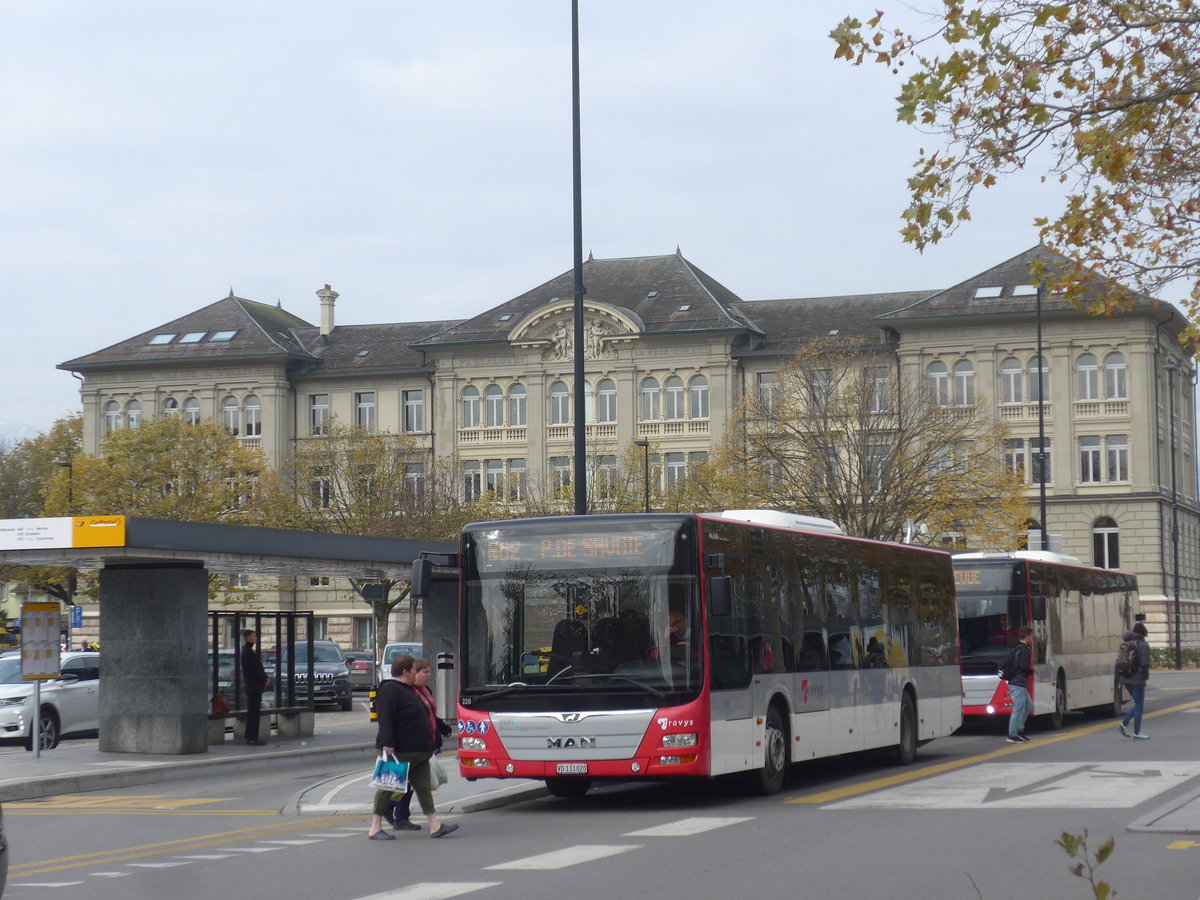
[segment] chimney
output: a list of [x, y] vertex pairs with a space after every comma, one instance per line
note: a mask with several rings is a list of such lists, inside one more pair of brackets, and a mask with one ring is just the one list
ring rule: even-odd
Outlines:
[[323, 289], [316, 292], [321, 304], [320, 326], [319, 335], [324, 336], [330, 334], [334, 327], [334, 306], [339, 294], [331, 289], [330, 284], [325, 284]]

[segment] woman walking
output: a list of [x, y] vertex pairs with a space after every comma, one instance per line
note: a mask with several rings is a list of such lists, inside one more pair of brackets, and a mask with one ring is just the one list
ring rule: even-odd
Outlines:
[[[384, 754], [409, 764], [409, 784], [414, 789], [421, 808], [427, 817], [431, 838], [440, 838], [458, 829], [458, 824], [439, 822], [432, 796], [429, 760], [434, 748], [437, 727], [430, 708], [416, 691], [415, 660], [411, 655], [397, 657], [392, 664], [392, 679], [381, 683], [376, 696], [376, 708], [378, 716], [378, 734], [375, 745]], [[395, 840], [394, 836], [383, 830], [382, 825], [392, 791], [376, 791], [372, 822], [368, 836], [370, 840]]]
[[[439, 754], [442, 748], [444, 738], [453, 732], [450, 727], [438, 717], [436, 700], [427, 686], [431, 678], [431, 668], [429, 662], [422, 658], [416, 658], [413, 667], [413, 683], [415, 691], [426, 707], [432, 720], [435, 731], [433, 756]], [[411, 800], [414, 790], [411, 782], [408, 789], [400, 800], [393, 799], [389, 804], [388, 809], [383, 818], [398, 831], [413, 830], [420, 830], [420, 826], [409, 821]]]
[[[1135, 651], [1136, 667], [1132, 674], [1122, 677], [1122, 681], [1129, 692], [1132, 702], [1132, 706], [1118, 727], [1123, 736], [1147, 740], [1149, 736], [1141, 731], [1146, 687], [1148, 680], [1150, 664], [1150, 650], [1146, 638], [1148, 630], [1145, 624], [1139, 621], [1134, 624], [1132, 630], [1124, 634], [1123, 641], [1135, 641]], [[1132, 733], [1128, 727], [1131, 721], [1133, 725]]]

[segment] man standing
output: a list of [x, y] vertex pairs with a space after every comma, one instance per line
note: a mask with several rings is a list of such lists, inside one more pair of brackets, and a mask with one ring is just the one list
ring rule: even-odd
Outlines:
[[[1143, 621], [1135, 623], [1131, 631], [1125, 632], [1122, 639], [1127, 642], [1134, 642], [1136, 667], [1131, 674], [1122, 676], [1121, 680], [1126, 687], [1133, 702], [1131, 708], [1119, 725], [1119, 730], [1124, 736], [1142, 740], [1148, 739], [1149, 735], [1141, 731], [1146, 687], [1150, 668], [1150, 649], [1146, 638], [1149, 631]], [[1129, 728], [1131, 721], [1134, 726], [1131, 732]]]
[[242, 632], [245, 643], [242, 649], [241, 661], [243, 681], [247, 697], [246, 745], [265, 746], [266, 742], [259, 739], [259, 731], [262, 700], [262, 695], [269, 682], [256, 645], [258, 636], [255, 631], [247, 629]]
[[1008, 683], [1009, 694], [1012, 700], [1012, 711], [1010, 715], [1007, 743], [1022, 743], [1030, 741], [1024, 734], [1024, 727], [1032, 706], [1029, 690], [1029, 680], [1033, 673], [1032, 659], [1033, 631], [1030, 626], [1022, 626], [1018, 633], [1018, 642], [1013, 648], [1006, 663], [1004, 676]]

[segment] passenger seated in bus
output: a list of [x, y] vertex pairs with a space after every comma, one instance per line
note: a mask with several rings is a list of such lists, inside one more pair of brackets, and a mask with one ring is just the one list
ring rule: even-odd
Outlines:
[[557, 673], [565, 667], [575, 664], [586, 648], [586, 630], [582, 622], [577, 620], [563, 619], [558, 622], [553, 630], [549, 669]]
[[1008, 646], [1016, 641], [1018, 634], [1018, 629], [1010, 625], [1007, 614], [1000, 614], [997, 618], [997, 622], [988, 638], [989, 644], [997, 644]]
[[820, 671], [826, 668], [824, 649], [824, 638], [818, 631], [804, 634], [802, 639], [801, 650], [797, 667], [797, 671]]
[[868, 641], [867, 651], [864, 668], [884, 668], [888, 667], [884, 646], [877, 637], [873, 636]]

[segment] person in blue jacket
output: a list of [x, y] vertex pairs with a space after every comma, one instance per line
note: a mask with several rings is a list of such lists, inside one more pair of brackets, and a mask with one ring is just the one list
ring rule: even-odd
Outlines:
[[[1123, 736], [1144, 740], [1150, 737], [1141, 731], [1146, 687], [1148, 681], [1150, 665], [1150, 649], [1146, 638], [1148, 631], [1144, 622], [1136, 622], [1131, 630], [1123, 634], [1123, 641], [1136, 641], [1136, 657], [1137, 665], [1133, 673], [1121, 679], [1128, 691], [1133, 702], [1130, 709], [1118, 727]], [[1128, 729], [1132, 721], [1134, 730]]]

